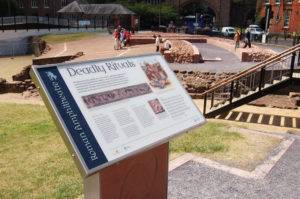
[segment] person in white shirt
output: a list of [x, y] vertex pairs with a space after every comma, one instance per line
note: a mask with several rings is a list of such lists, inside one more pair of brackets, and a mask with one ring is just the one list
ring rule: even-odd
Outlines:
[[158, 35], [157, 36], [155, 35], [154, 34], [155, 40], [156, 52], [159, 52], [160, 46], [160, 37], [162, 36]]

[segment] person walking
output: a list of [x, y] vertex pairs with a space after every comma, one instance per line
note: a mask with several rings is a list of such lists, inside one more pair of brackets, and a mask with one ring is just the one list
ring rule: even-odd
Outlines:
[[120, 48], [120, 32], [116, 29], [115, 28], [113, 35], [115, 40], [114, 47], [115, 50], [119, 50]]
[[250, 49], [251, 47], [251, 34], [249, 29], [246, 30], [245, 41], [244, 40], [245, 44], [243, 48], [246, 48], [248, 46]]
[[234, 37], [235, 45], [235, 52], [236, 50], [236, 49], [240, 47], [241, 34], [239, 30], [237, 30]]
[[160, 35], [154, 35], [155, 39], [156, 52], [159, 52], [160, 46]]

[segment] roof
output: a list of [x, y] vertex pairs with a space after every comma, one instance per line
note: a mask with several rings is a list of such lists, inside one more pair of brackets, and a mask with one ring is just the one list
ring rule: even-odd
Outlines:
[[135, 13], [120, 4], [83, 4], [76, 2], [78, 1], [74, 1], [64, 7], [57, 12], [59, 13], [72, 14], [76, 14], [76, 13], [80, 14], [95, 15], [134, 15]]

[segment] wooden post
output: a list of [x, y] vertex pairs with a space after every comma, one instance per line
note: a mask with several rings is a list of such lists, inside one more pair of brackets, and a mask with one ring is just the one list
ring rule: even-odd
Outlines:
[[85, 179], [84, 180], [84, 190], [86, 199], [106, 199], [110, 198], [127, 199], [167, 199], [168, 177], [168, 143], [164, 144], [131, 157], [108, 167], [93, 175]]

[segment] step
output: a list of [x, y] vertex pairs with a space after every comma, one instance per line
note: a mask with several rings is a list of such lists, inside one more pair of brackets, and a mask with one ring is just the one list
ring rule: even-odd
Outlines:
[[282, 76], [281, 80], [283, 81], [284, 80], [288, 79], [290, 77], [286, 76]]
[[293, 77], [296, 78], [300, 78], [300, 73], [293, 73]]
[[276, 84], [282, 82], [279, 80], [273, 80], [273, 84]]

